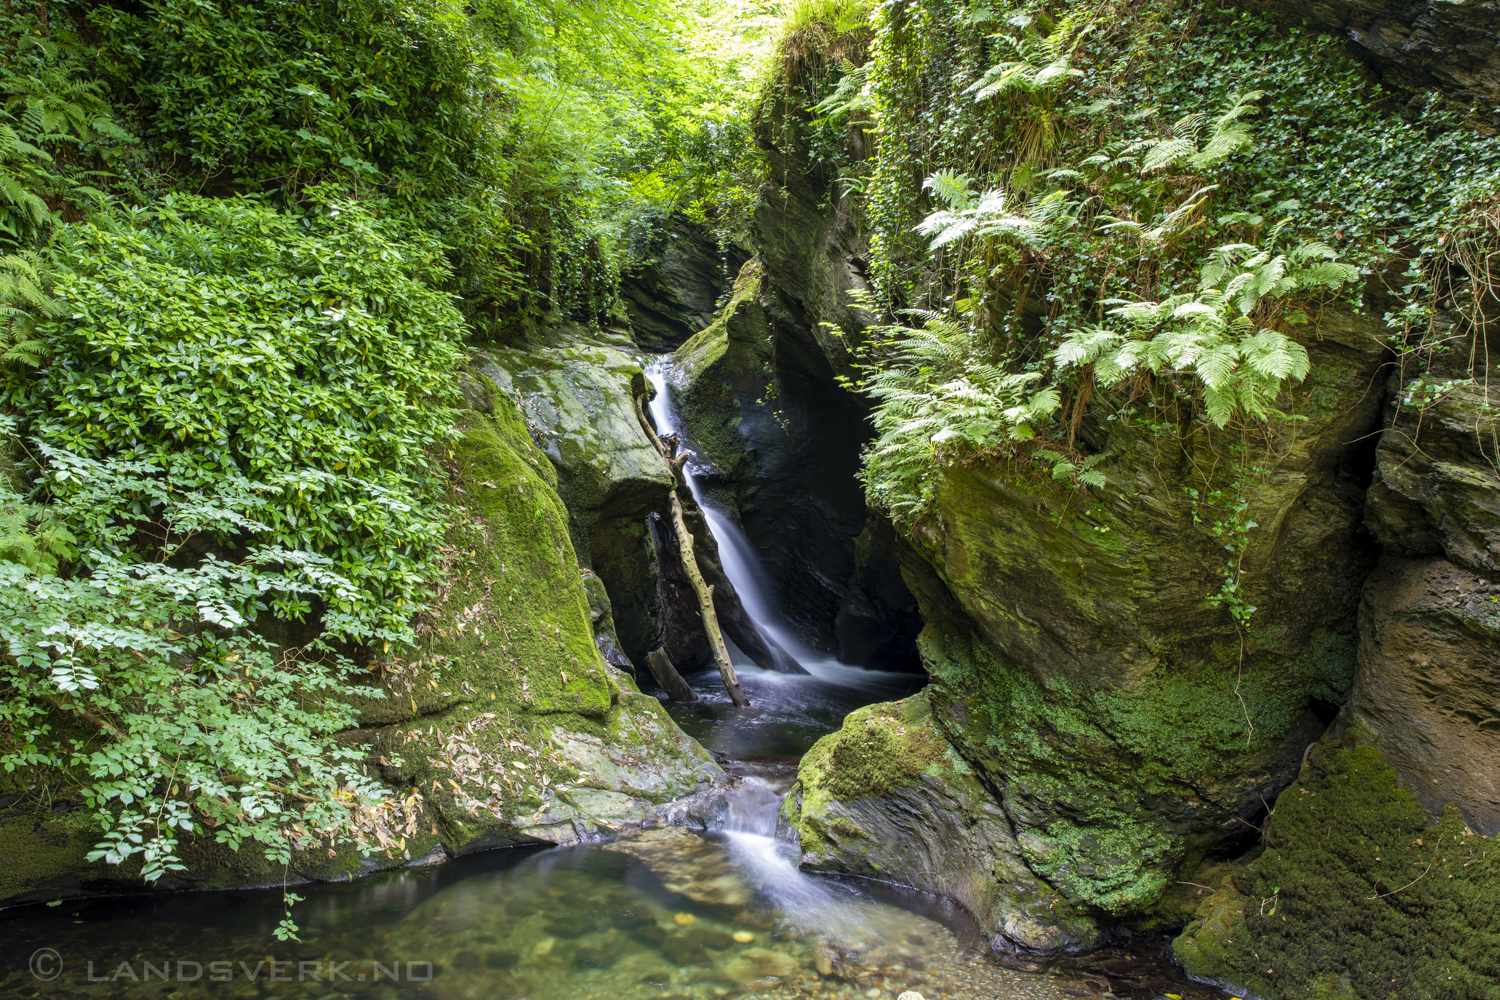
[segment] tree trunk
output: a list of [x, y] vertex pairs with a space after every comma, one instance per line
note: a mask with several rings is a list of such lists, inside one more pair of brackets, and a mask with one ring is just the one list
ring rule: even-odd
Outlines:
[[651, 673], [658, 683], [675, 702], [695, 702], [700, 699], [678, 672], [663, 648], [660, 648], [647, 654], [647, 660]]
[[[683, 569], [697, 597], [701, 616], [715, 662], [730, 698], [737, 707], [749, 708], [750, 704], [738, 680], [726, 648], [713, 603], [713, 588], [705, 582], [694, 555], [693, 539], [685, 524], [681, 504], [675, 488], [669, 495], [673, 526], [679, 545]], [[683, 481], [683, 469], [688, 453], [674, 456], [654, 431], [645, 413], [643, 396], [635, 396], [634, 408], [643, 431], [666, 463], [676, 483]]]
[[712, 652], [726, 690], [737, 707], [748, 708], [749, 702], [740, 685], [728, 654], [713, 605], [713, 588], [704, 581], [694, 556], [692, 535], [686, 527], [677, 493], [674, 489], [669, 495], [669, 499], [674, 527], [680, 543], [683, 568], [698, 598], [701, 614]]

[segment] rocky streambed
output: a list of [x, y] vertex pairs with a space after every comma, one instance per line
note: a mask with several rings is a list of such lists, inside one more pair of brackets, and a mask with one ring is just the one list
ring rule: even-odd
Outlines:
[[[941, 899], [871, 880], [824, 877], [799, 871], [800, 852], [776, 830], [782, 795], [795, 779], [798, 754], [837, 724], [846, 708], [899, 693], [900, 678], [871, 672], [859, 686], [816, 676], [779, 677], [779, 698], [747, 667], [747, 685], [763, 706], [750, 718], [714, 705], [673, 708], [706, 744], [739, 746], [742, 759], [718, 755], [729, 777], [726, 810], [707, 831], [665, 826], [590, 845], [507, 849], [476, 853], [442, 865], [410, 867], [350, 881], [299, 887], [299, 941], [278, 942], [270, 935], [283, 914], [280, 889], [77, 900], [12, 909], [0, 921], [0, 936], [10, 944], [0, 997], [123, 998], [368, 998], [372, 1000], [623, 1000], [628, 998], [890, 1000], [914, 990], [927, 1000], [1066, 1000], [1083, 997], [1219, 996], [1194, 986], [1162, 961], [1164, 939], [1141, 953], [1096, 956], [1090, 965], [1025, 972], [994, 965], [971, 917]], [[718, 676], [710, 670], [691, 679], [706, 695]]]

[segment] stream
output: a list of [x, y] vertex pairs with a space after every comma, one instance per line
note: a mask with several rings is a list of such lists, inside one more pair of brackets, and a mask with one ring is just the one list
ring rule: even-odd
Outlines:
[[[627, 1000], [631, 998], [893, 1000], [909, 989], [929, 1000], [1064, 1000], [1087, 997], [1206, 999], [1225, 995], [1187, 982], [1164, 958], [1166, 938], [1134, 942], [1134, 952], [1114, 949], [1040, 973], [1007, 970], [982, 959], [983, 941], [971, 919], [930, 896], [868, 881], [815, 876], [799, 871], [797, 848], [776, 836], [776, 816], [800, 757], [856, 707], [915, 694], [927, 678], [844, 665], [811, 649], [783, 626], [752, 548], [730, 516], [703, 503], [694, 472], [689, 480], [719, 545], [723, 564], [752, 618], [808, 671], [800, 675], [761, 670], [736, 651], [736, 668], [755, 711], [736, 711], [713, 668], [687, 678], [702, 701], [668, 707], [683, 729], [712, 751], [733, 777], [725, 827], [708, 833], [671, 828], [644, 831], [613, 842], [587, 846], [518, 848], [477, 853], [434, 867], [388, 871], [345, 883], [296, 886], [301, 942], [277, 942], [272, 933], [282, 915], [281, 889], [143, 895], [31, 905], [0, 912], [0, 998], [286, 998], [396, 1000]], [[663, 431], [674, 428], [663, 372], [651, 369], [659, 391], [652, 413]]]

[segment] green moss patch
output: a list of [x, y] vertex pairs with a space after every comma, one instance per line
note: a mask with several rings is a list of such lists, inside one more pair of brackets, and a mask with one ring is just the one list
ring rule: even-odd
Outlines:
[[913, 784], [920, 775], [935, 767], [951, 766], [946, 753], [951, 748], [932, 724], [925, 693], [902, 701], [865, 706], [847, 716], [840, 730], [822, 738], [803, 758], [798, 774], [806, 798], [826, 797], [845, 801], [883, 794], [893, 788]]
[[1434, 825], [1428, 823], [1418, 802], [1376, 748], [1357, 744], [1354, 733], [1344, 744], [1325, 742], [1313, 752], [1300, 780], [1277, 799], [1266, 853], [1222, 881], [1173, 946], [1177, 955], [1191, 974], [1234, 984], [1261, 996], [1305, 1000], [1350, 996], [1366, 1000], [1450, 1000], [1500, 997], [1500, 844], [1469, 831], [1452, 806]]

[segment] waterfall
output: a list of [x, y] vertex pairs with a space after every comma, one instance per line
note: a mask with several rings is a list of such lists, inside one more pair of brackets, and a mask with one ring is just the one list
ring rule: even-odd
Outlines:
[[[804, 668], [809, 661], [821, 658], [782, 626], [778, 610], [767, 594], [767, 579], [758, 557], [742, 530], [730, 517], [710, 504], [703, 495], [694, 461], [690, 459], [684, 469], [684, 475], [693, 498], [702, 512], [719, 550], [719, 557], [725, 574], [737, 593], [746, 612], [757, 628]], [[656, 394], [649, 404], [652, 417], [660, 434], [677, 434], [680, 442], [685, 440], [671, 405], [664, 361], [655, 361], [645, 369], [645, 376], [655, 388]]]

